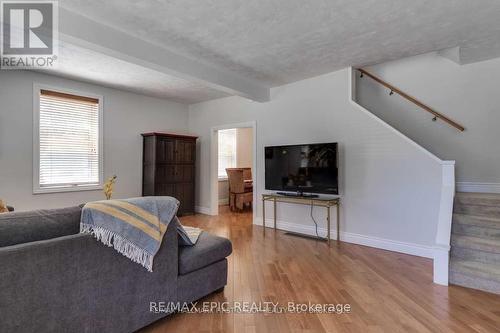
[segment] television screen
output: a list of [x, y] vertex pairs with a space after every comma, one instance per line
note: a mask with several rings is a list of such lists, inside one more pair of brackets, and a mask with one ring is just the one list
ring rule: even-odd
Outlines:
[[338, 194], [338, 164], [337, 143], [324, 143], [320, 144], [293, 145], [265, 147], [265, 188], [269, 190], [286, 191], [328, 194]]

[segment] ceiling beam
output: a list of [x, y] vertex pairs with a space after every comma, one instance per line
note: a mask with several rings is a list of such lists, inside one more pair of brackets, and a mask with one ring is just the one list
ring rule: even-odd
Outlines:
[[470, 41], [459, 46], [438, 51], [438, 54], [460, 65], [465, 65], [488, 60], [500, 57], [500, 39], [496, 38], [489, 38], [480, 40]]
[[64, 8], [59, 7], [59, 40], [69, 43], [125, 61], [183, 79], [198, 83], [230, 94], [236, 95], [260, 102], [266, 102], [270, 100], [270, 87], [253, 79], [247, 78], [228, 70], [174, 53], [166, 48], [153, 44], [77, 14]]
[[449, 48], [442, 50], [438, 51], [437, 54], [454, 62], [460, 65], [462, 64], [461, 62], [460, 47], [458, 46], [456, 47]]

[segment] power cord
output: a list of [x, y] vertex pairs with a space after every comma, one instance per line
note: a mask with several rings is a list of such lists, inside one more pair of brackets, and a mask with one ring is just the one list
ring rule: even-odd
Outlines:
[[315, 225], [315, 232], [317, 237], [319, 238], [318, 229], [318, 225], [313, 215], [313, 211], [314, 205], [311, 201], [311, 203], [310, 216], [313, 221]]

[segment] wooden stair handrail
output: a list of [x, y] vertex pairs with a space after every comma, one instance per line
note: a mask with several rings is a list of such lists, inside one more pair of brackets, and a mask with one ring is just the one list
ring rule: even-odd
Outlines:
[[463, 126], [454, 121], [442, 114], [434, 110], [433, 109], [417, 100], [413, 97], [407, 94], [395, 87], [372, 74], [365, 70], [360, 68], [356, 69], [364, 75], [366, 75], [389, 89], [393, 92], [396, 93], [409, 101], [415, 104], [426, 111], [432, 114], [436, 118], [438, 118], [442, 120], [460, 131], [464, 131], [465, 129]]

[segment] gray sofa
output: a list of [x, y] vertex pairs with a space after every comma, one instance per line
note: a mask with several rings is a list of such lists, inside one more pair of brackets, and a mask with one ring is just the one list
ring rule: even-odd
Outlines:
[[227, 281], [227, 257], [233, 250], [229, 240], [203, 232], [194, 247], [179, 246], [176, 228], [177, 219], [170, 223], [159, 251], [155, 257], [152, 273], [96, 240], [92, 236], [79, 234], [81, 207], [72, 207], [61, 209], [0, 214], [0, 332], [132, 332], [169, 314], [155, 313], [150, 311], [150, 302], [191, 302], [223, 288]]

